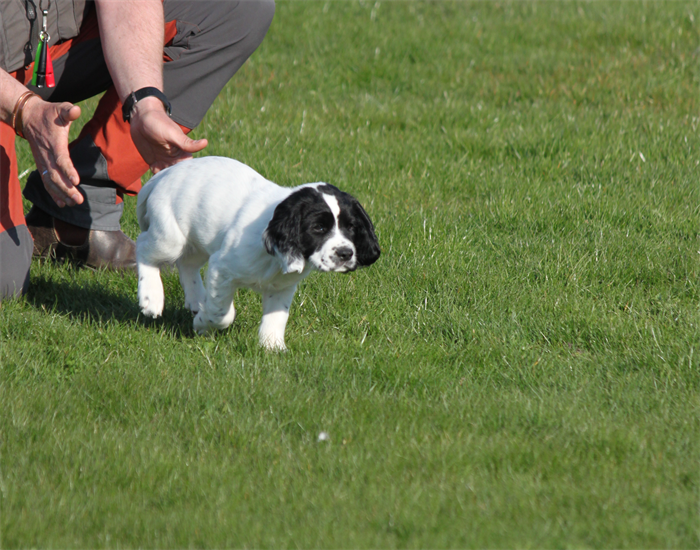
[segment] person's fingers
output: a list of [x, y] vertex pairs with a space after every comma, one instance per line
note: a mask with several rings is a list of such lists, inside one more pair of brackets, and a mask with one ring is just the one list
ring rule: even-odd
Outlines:
[[[53, 161], [58, 172], [57, 174], [51, 173], [51, 180], [55, 182], [57, 186], [67, 197], [71, 198], [78, 204], [82, 203], [82, 196], [74, 189], [80, 182], [79, 176], [70, 158], [66, 142], [58, 143], [56, 148], [53, 152]], [[71, 123], [79, 118], [81, 113], [80, 107], [67, 102], [57, 105], [58, 113], [58, 125], [69, 127]], [[48, 166], [50, 171], [54, 166]]]
[[192, 158], [192, 155], [188, 153], [181, 153], [176, 157], [172, 157], [167, 159], [167, 161], [159, 160], [155, 162], [149, 166], [154, 175], [160, 171], [179, 162]]
[[[151, 171], [155, 174], [168, 167], [188, 159], [192, 158], [192, 153], [200, 150], [207, 146], [206, 140], [200, 140], [195, 141], [185, 137], [189, 143], [185, 144], [184, 140], [178, 140], [181, 142], [170, 148], [170, 150], [165, 157], [161, 154], [154, 162], [150, 164]], [[187, 146], [188, 150], [183, 149], [183, 146]]]
[[50, 171], [46, 170], [42, 176], [43, 183], [46, 190], [59, 207], [68, 206], [74, 206], [74, 201], [63, 191], [59, 185], [57, 185], [53, 179]]
[[57, 205], [61, 208], [67, 205], [72, 206], [73, 205], [71, 201], [66, 199], [65, 194], [61, 192], [52, 179], [51, 170], [45, 168], [40, 174], [46, 190]]
[[57, 173], [52, 174], [52, 180], [68, 199], [72, 200], [76, 204], [81, 204], [83, 201], [83, 196], [77, 191], [76, 187], [80, 182], [79, 176], [72, 163], [68, 154], [64, 154], [56, 157], [55, 161], [57, 168]]
[[79, 176], [73, 165], [68, 152], [66, 148], [64, 152], [59, 150], [49, 156], [46, 165], [42, 168], [41, 177], [45, 187], [60, 207], [62, 203], [72, 206], [76, 204], [81, 204], [84, 200], [83, 196], [77, 191], [76, 187], [80, 182]]

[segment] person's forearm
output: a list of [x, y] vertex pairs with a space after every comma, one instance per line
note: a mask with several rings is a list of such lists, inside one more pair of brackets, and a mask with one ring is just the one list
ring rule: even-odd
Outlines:
[[162, 91], [163, 87], [162, 75], [164, 28], [164, 15], [162, 0], [95, 0], [103, 50], [109, 71], [122, 103], [130, 93], [147, 86], [154, 86]]
[[[145, 87], [154, 87], [163, 92], [163, 75], [164, 12], [161, 0], [96, 0], [98, 21], [105, 60], [120, 99], [123, 104], [131, 93]], [[207, 144], [206, 140], [192, 140], [186, 136], [181, 127], [167, 115], [163, 104], [156, 96], [150, 95], [140, 100], [133, 106], [130, 121], [130, 135], [135, 146], [154, 173], [178, 162], [191, 158], [193, 153], [202, 150]]]

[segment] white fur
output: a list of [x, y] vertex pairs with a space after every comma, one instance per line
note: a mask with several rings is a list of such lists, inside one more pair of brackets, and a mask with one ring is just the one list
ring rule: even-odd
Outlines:
[[[308, 261], [287, 258], [280, 254], [272, 255], [266, 251], [262, 236], [278, 204], [299, 188], [283, 188], [269, 181], [249, 167], [235, 160], [219, 157], [204, 157], [183, 162], [160, 172], [145, 185], [138, 196], [137, 214], [142, 233], [137, 239], [138, 299], [143, 314], [150, 317], [161, 316], [164, 304], [164, 294], [159, 269], [166, 264], [176, 264], [185, 294], [185, 306], [195, 313], [194, 328], [199, 333], [228, 327], [235, 318], [233, 296], [238, 287], [247, 287], [262, 294], [263, 316], [259, 331], [260, 344], [269, 349], [285, 349], [284, 334], [292, 299], [298, 283], [312, 271], [346, 271], [355, 267], [355, 249], [353, 243], [340, 232], [338, 225], [339, 206], [335, 197], [323, 194], [336, 219], [334, 232], [319, 250], [315, 251]], [[334, 252], [341, 247], [352, 248], [354, 257], [349, 263], [341, 261]], [[208, 261], [206, 291], [201, 278], [200, 269]]]

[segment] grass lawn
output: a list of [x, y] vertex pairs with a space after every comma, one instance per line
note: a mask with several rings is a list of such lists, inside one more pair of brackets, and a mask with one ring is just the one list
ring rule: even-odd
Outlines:
[[[241, 290], [237, 298], [238, 317], [231, 329], [207, 338], [194, 335], [176, 273], [165, 276], [166, 308], [162, 320], [143, 320], [136, 303], [136, 277], [34, 264], [29, 295], [0, 305], [0, 546], [54, 548], [150, 547], [371, 548], [697, 548], [700, 544], [700, 139], [700, 5], [696, 2], [278, 1], [275, 20], [263, 45], [224, 90], [194, 135], [210, 139], [206, 153], [236, 157], [283, 186], [324, 180], [356, 195], [373, 218], [384, 254], [373, 267], [348, 275], [311, 275], [296, 294], [287, 331], [287, 354], [268, 354], [257, 348], [260, 296]], [[127, 200], [122, 227], [136, 237], [135, 200]], [[19, 151], [22, 171], [32, 165], [24, 142]]]

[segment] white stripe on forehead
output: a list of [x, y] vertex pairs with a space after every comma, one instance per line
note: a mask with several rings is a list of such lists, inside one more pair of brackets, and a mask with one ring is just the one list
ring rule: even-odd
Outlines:
[[337, 220], [340, 212], [340, 208], [336, 197], [325, 193], [321, 193], [324, 199], [328, 205], [336, 220]]

